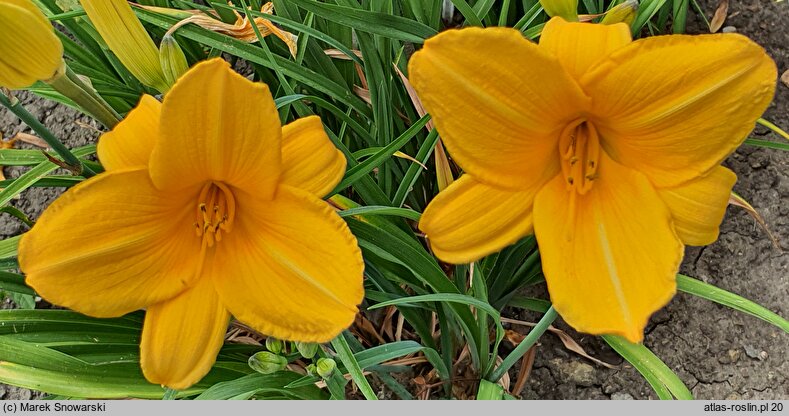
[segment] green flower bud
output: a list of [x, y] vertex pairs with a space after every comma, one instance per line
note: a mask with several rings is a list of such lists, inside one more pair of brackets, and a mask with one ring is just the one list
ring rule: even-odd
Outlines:
[[319, 345], [315, 343], [296, 342], [296, 347], [299, 352], [302, 356], [302, 357], [310, 359], [314, 357], [317, 352]]
[[558, 16], [570, 22], [578, 22], [578, 16], [577, 12], [578, 8], [578, 0], [538, 0], [547, 14], [552, 17]]
[[317, 369], [315, 364], [310, 364], [306, 366], [305, 369], [306, 370], [308, 375], [314, 376], [317, 375]]
[[174, 84], [177, 79], [187, 71], [189, 67], [184, 53], [173, 36], [166, 33], [161, 42], [159, 52], [159, 58], [162, 71], [167, 81], [170, 85]]
[[639, 5], [638, 0], [628, 0], [614, 7], [606, 13], [600, 23], [608, 25], [618, 23], [625, 23], [629, 26], [634, 21]]
[[317, 362], [316, 367], [316, 371], [322, 378], [327, 379], [332, 375], [336, 368], [336, 363], [333, 359], [329, 358], [320, 358]]
[[265, 345], [268, 350], [275, 354], [279, 354], [283, 351], [284, 347], [284, 343], [280, 340], [273, 337], [267, 337], [265, 341]]
[[285, 369], [288, 363], [286, 358], [267, 351], [261, 351], [250, 357], [247, 364], [254, 370], [263, 374], [271, 374]]

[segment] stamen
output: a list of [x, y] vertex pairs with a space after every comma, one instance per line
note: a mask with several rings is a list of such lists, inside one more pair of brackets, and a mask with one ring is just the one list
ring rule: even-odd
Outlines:
[[597, 177], [597, 172], [600, 149], [599, 137], [593, 125], [584, 119], [578, 119], [568, 124], [563, 130], [559, 141], [562, 171], [567, 183], [567, 190], [582, 195], [589, 191]]
[[203, 187], [200, 192], [196, 206], [196, 220], [194, 224], [197, 236], [202, 238], [202, 250], [213, 247], [217, 242], [221, 241], [223, 232], [228, 233], [231, 231], [236, 209], [235, 200], [231, 189], [226, 185], [220, 182], [208, 182]]

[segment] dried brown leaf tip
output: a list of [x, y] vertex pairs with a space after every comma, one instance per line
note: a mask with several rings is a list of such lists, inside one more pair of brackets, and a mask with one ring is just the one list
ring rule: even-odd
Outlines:
[[[262, 17], [254, 17], [251, 22], [247, 15], [243, 16], [237, 11], [233, 10], [237, 20], [232, 24], [221, 21], [218, 15], [212, 12], [204, 12], [200, 10], [181, 10], [139, 5], [140, 7], [182, 19], [170, 28], [167, 33], [171, 34], [181, 27], [190, 23], [195, 24], [205, 29], [226, 35], [248, 43], [252, 43], [258, 40], [255, 28], [260, 32], [261, 38], [270, 35], [274, 35], [286, 44], [292, 56], [296, 57], [298, 36], [279, 28], [270, 21]], [[262, 6], [260, 13], [274, 15], [274, 6], [271, 1]], [[256, 27], [252, 26], [253, 21]]]
[[728, 11], [729, 1], [727, 0], [721, 0], [718, 4], [717, 8], [709, 24], [711, 33], [715, 33], [720, 30], [724, 23], [726, 19]]

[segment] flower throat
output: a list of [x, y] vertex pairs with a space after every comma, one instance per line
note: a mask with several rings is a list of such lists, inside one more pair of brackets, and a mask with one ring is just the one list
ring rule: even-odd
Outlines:
[[235, 214], [235, 199], [229, 187], [221, 182], [215, 182], [211, 181], [204, 185], [199, 195], [197, 203], [196, 212], [195, 230], [198, 237], [202, 237], [203, 241], [203, 247], [211, 247], [217, 242], [221, 241], [223, 232], [228, 233], [231, 231]]
[[578, 194], [583, 195], [591, 189], [598, 174], [600, 149], [599, 137], [593, 125], [584, 119], [577, 119], [566, 126], [562, 132], [559, 142], [559, 150], [561, 157], [561, 163], [562, 171], [566, 181], [568, 191], [573, 191]]

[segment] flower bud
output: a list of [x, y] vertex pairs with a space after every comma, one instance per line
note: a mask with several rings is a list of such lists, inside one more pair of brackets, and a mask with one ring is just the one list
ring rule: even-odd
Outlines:
[[174, 84], [176, 80], [188, 70], [188, 63], [183, 51], [173, 36], [166, 33], [161, 42], [159, 52], [160, 65], [165, 78], [170, 85]]
[[638, 0], [626, 0], [625, 2], [621, 3], [614, 7], [606, 13], [600, 23], [608, 25], [618, 23], [625, 23], [630, 26], [635, 19], [635, 18], [639, 5]]
[[305, 367], [307, 374], [308, 375], [314, 376], [317, 375], [317, 370], [316, 365], [311, 363]]
[[266, 338], [265, 343], [266, 348], [271, 352], [275, 354], [279, 354], [284, 350], [284, 345], [282, 341], [270, 336]]
[[539, 0], [546, 13], [551, 17], [558, 16], [570, 22], [578, 21], [578, 16], [577, 12], [578, 8], [578, 0]]
[[288, 363], [286, 358], [267, 351], [263, 351], [253, 354], [248, 360], [248, 365], [254, 370], [263, 374], [271, 374], [285, 369]]
[[38, 8], [29, 0], [3, 0], [0, 4], [0, 86], [12, 89], [18, 89], [27, 87], [39, 80], [48, 80], [54, 77], [57, 73], [65, 70], [63, 59], [63, 47], [48, 20]]
[[111, 51], [117, 56], [120, 61], [140, 82], [161, 92], [166, 92], [170, 86], [165, 77], [159, 62], [159, 51], [126, 0], [82, 0], [81, 3], [88, 17]]
[[310, 359], [314, 357], [317, 352], [319, 345], [316, 343], [296, 342], [296, 347], [299, 352], [302, 356], [302, 357]]
[[329, 358], [319, 358], [316, 364], [316, 371], [318, 375], [325, 379], [329, 378], [332, 375], [336, 368], [336, 363], [333, 359]]

